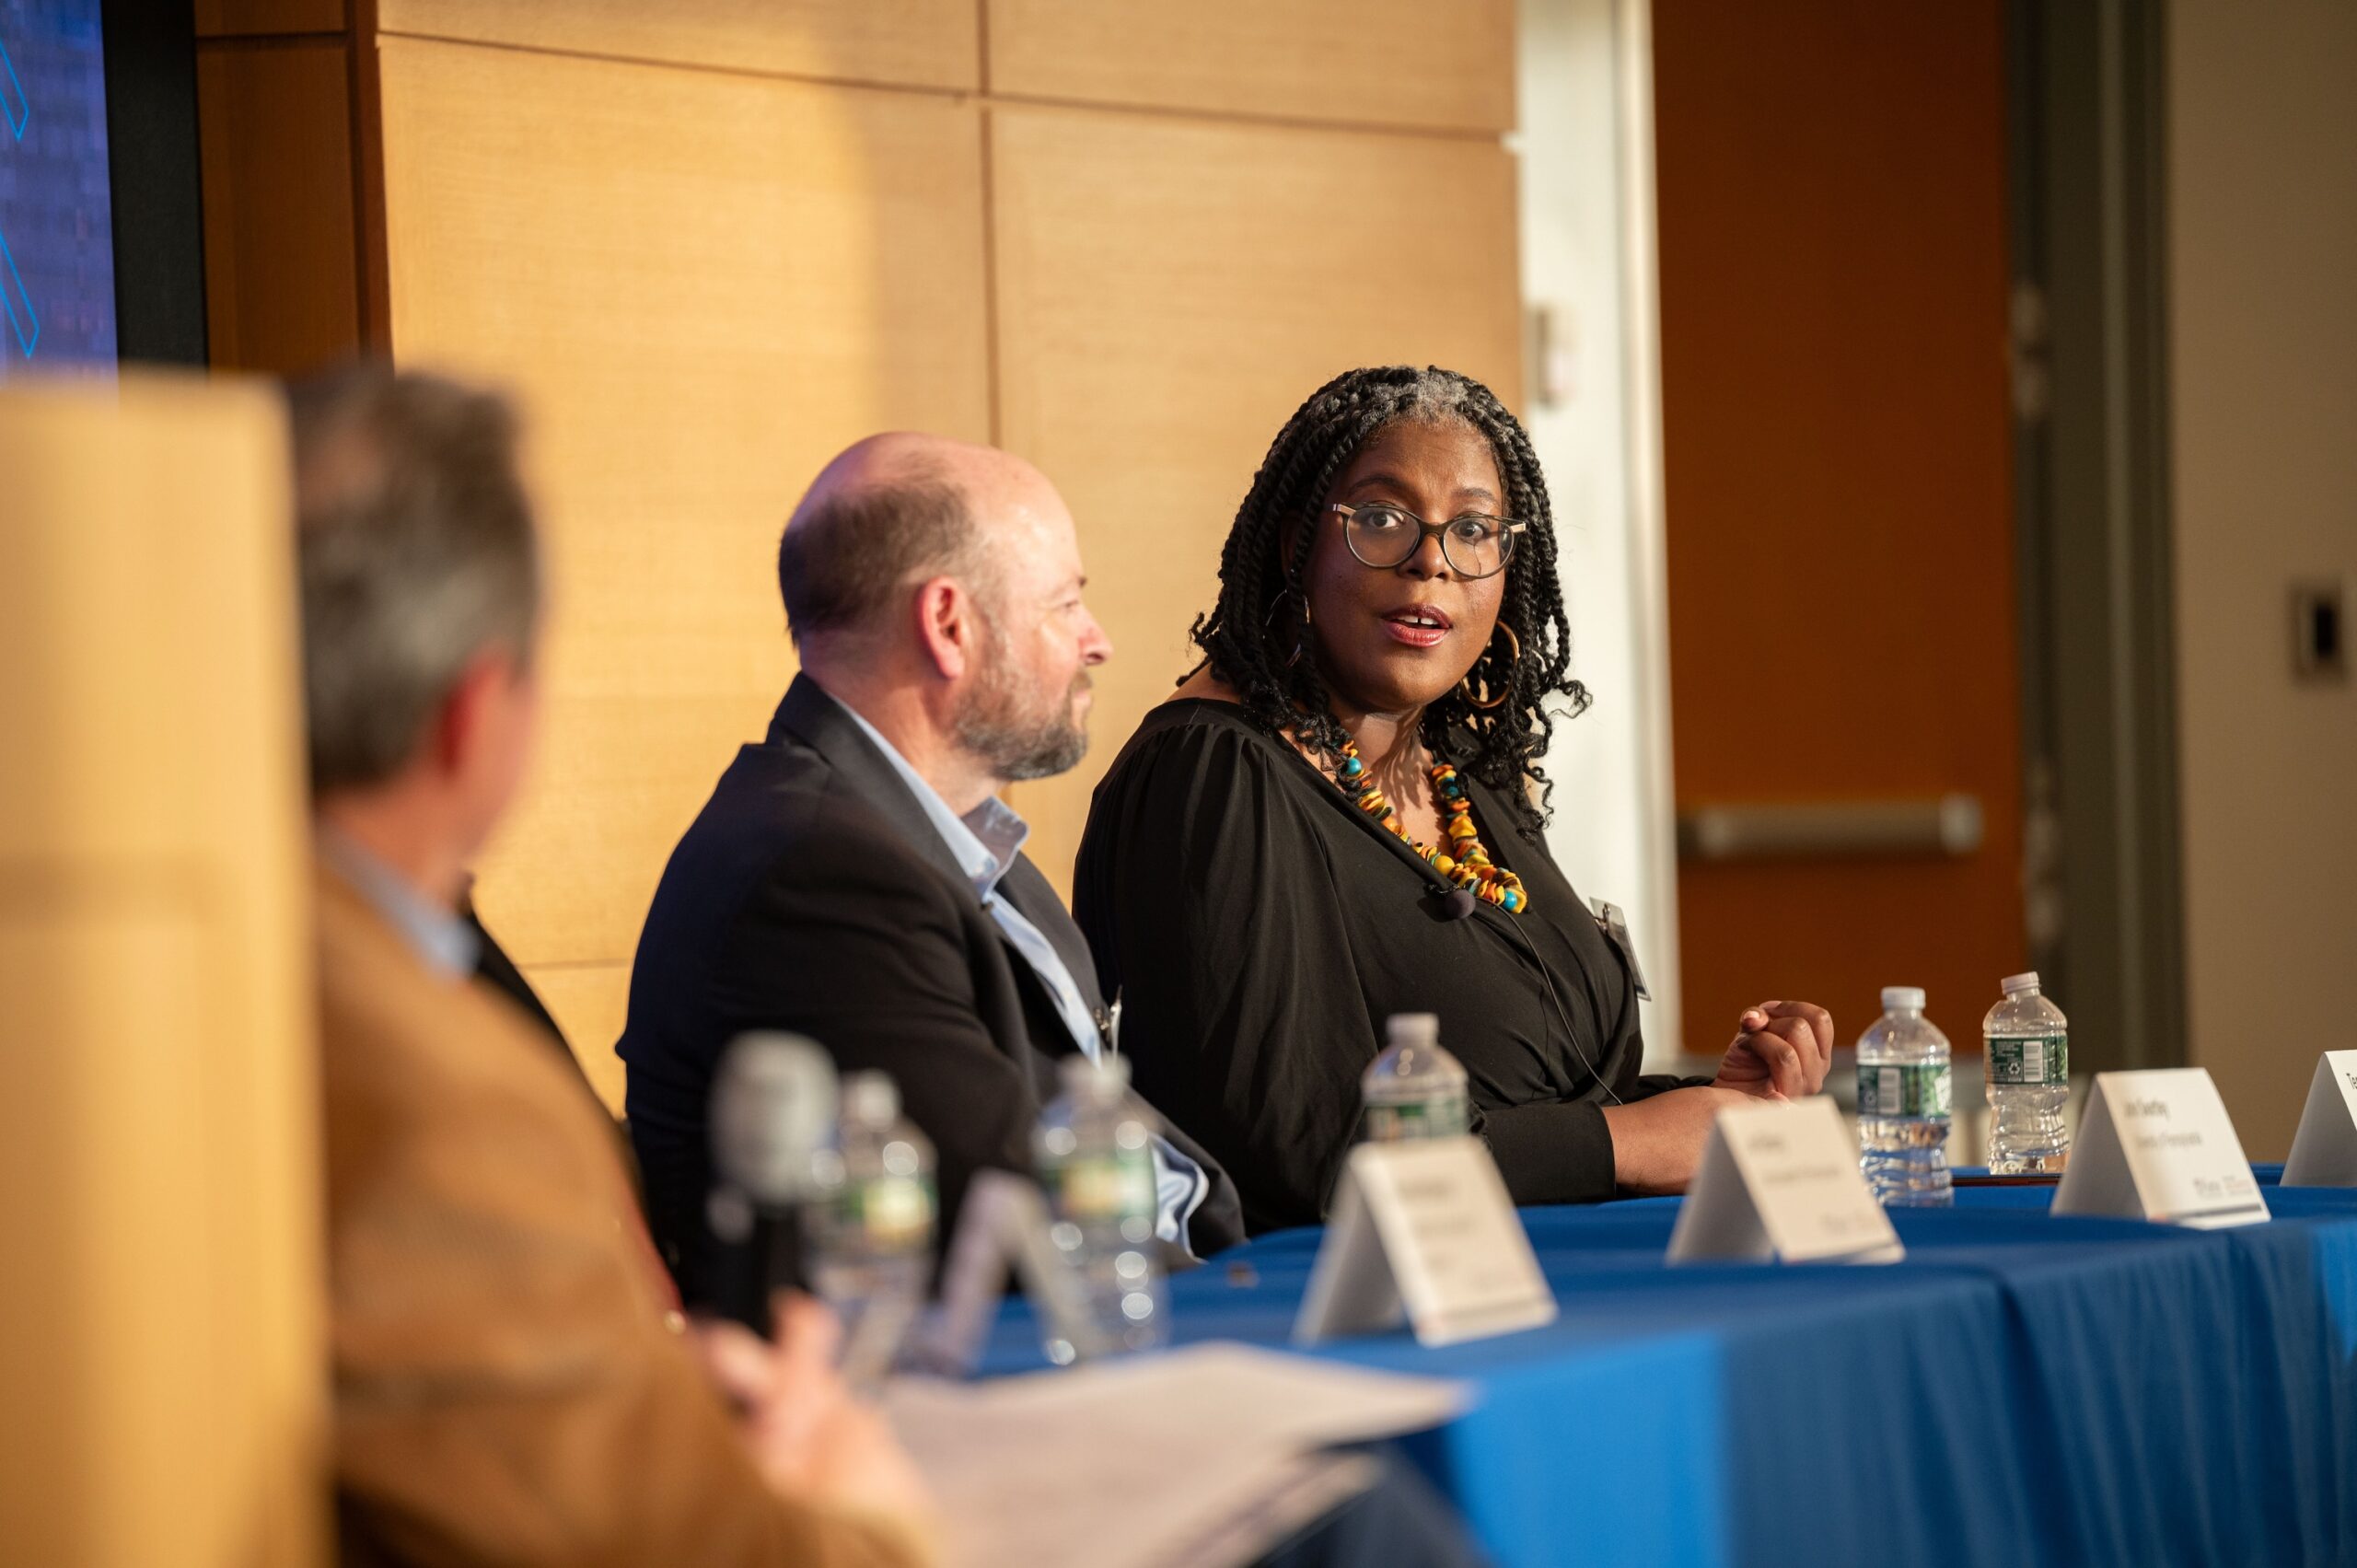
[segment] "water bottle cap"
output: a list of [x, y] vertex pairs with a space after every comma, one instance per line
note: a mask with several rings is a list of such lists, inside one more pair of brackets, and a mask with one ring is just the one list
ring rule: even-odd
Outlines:
[[870, 1126], [889, 1126], [900, 1115], [900, 1098], [894, 1082], [885, 1072], [866, 1071], [845, 1075], [840, 1091], [842, 1121]]
[[1926, 993], [1922, 987], [1885, 987], [1881, 993], [1881, 1003], [1885, 1011], [1922, 1012], [1926, 1006]]
[[1394, 1046], [1429, 1047], [1437, 1046], [1439, 1036], [1437, 1016], [1427, 1013], [1393, 1014], [1387, 1018], [1387, 1030], [1389, 1043]]
[[1079, 1052], [1062, 1058], [1060, 1066], [1062, 1082], [1068, 1089], [1096, 1090], [1109, 1086], [1109, 1092], [1125, 1091], [1130, 1082], [1130, 1064], [1126, 1057], [1111, 1052], [1105, 1052], [1094, 1059]]
[[2007, 977], [2002, 982], [2002, 991], [2009, 997], [2023, 992], [2039, 989], [2039, 977], [2036, 971], [2029, 971], [2022, 974]]

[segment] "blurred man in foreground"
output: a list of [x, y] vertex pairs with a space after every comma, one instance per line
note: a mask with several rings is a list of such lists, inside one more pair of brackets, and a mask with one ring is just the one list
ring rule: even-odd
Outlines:
[[534, 734], [540, 569], [529, 507], [515, 471], [513, 422], [499, 400], [432, 378], [363, 368], [297, 393], [294, 409], [305, 676], [319, 857], [317, 888], [338, 1497], [346, 1561], [454, 1563], [751, 1563], [879, 1568], [925, 1562], [931, 1529], [915, 1474], [876, 1416], [849, 1399], [831, 1371], [831, 1319], [806, 1300], [786, 1308], [776, 1350], [728, 1326], [691, 1334], [666, 1307], [609, 1126], [519, 1013], [469, 980], [475, 953], [456, 908], [465, 868], [510, 800]]

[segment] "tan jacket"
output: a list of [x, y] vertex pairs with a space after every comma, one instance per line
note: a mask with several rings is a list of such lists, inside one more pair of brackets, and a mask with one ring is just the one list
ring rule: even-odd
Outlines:
[[326, 1125], [336, 1475], [344, 1561], [429, 1564], [791, 1564], [800, 1568], [907, 1568], [918, 1560], [894, 1527], [780, 1500], [757, 1473], [688, 1345], [667, 1321], [610, 1132], [519, 1016], [487, 990], [438, 978], [355, 891], [323, 868], [317, 889]]

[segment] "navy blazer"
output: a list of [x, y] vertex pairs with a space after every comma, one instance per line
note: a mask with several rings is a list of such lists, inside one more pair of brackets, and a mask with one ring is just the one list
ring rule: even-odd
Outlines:
[[[711, 1299], [703, 1212], [711, 1182], [707, 1110], [715, 1063], [727, 1043], [748, 1029], [791, 1029], [822, 1043], [843, 1071], [882, 1069], [897, 1083], [908, 1115], [936, 1145], [945, 1240], [974, 1169], [1033, 1172], [1032, 1135], [1041, 1105], [1059, 1091], [1054, 1059], [1071, 1052], [1070, 1034], [1050, 992], [1002, 933], [909, 788], [856, 723], [807, 676], [796, 676], [761, 743], [742, 748], [667, 864], [638, 945], [620, 1053], [627, 1067], [627, 1118], [642, 1170], [652, 1231], [689, 1304]], [[997, 887], [1057, 947], [1092, 1012], [1102, 1007], [1086, 940], [1037, 867], [1020, 854]], [[1189, 1225], [1191, 1249], [1204, 1257], [1243, 1237], [1236, 1189], [1213, 1159], [1175, 1127], [1164, 1127], [1172, 1143], [1203, 1167], [1211, 1187]]]

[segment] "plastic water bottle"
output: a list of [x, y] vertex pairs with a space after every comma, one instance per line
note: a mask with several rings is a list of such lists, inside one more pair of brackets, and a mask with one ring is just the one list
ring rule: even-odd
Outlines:
[[1857, 1045], [1858, 1106], [1863, 1172], [1878, 1201], [1888, 1206], [1944, 1206], [1954, 1201], [1945, 1150], [1951, 1120], [1951, 1048], [1947, 1038], [1924, 1016], [1925, 993], [1918, 987], [1890, 987], [1880, 993], [1885, 1012], [1862, 1036]]
[[1466, 1073], [1459, 1061], [1439, 1045], [1437, 1018], [1431, 1014], [1399, 1014], [1387, 1018], [1387, 1047], [1368, 1068], [1363, 1078], [1364, 1142], [1387, 1142], [1466, 1135], [1470, 1131]]
[[854, 1381], [864, 1381], [888, 1369], [901, 1341], [923, 1307], [931, 1276], [935, 1220], [935, 1151], [923, 1134], [900, 1115], [900, 1098], [891, 1078], [878, 1072], [848, 1074], [842, 1082], [837, 1146], [819, 1159], [821, 1197], [808, 1214], [810, 1277], [815, 1293], [833, 1308], [843, 1326], [842, 1365]]
[[1992, 1174], [2026, 1174], [2061, 1171], [2068, 1162], [2070, 1137], [2062, 1118], [2069, 1092], [2067, 1020], [2060, 1008], [2043, 995], [2035, 971], [2007, 978], [2002, 982], [2003, 999], [1987, 1013], [1983, 1027], [1991, 1121], [1988, 1162]]
[[1152, 1141], [1155, 1129], [1153, 1114], [1129, 1091], [1129, 1063], [1109, 1053], [1096, 1061], [1075, 1054], [1062, 1063], [1063, 1092], [1042, 1111], [1036, 1153], [1051, 1217], [1051, 1237], [1079, 1280], [1074, 1307], [1086, 1320], [1067, 1327], [1049, 1320], [1043, 1340], [1048, 1355], [1057, 1364], [1155, 1347], [1167, 1339], [1169, 1310], [1156, 1234], [1159, 1208]]

